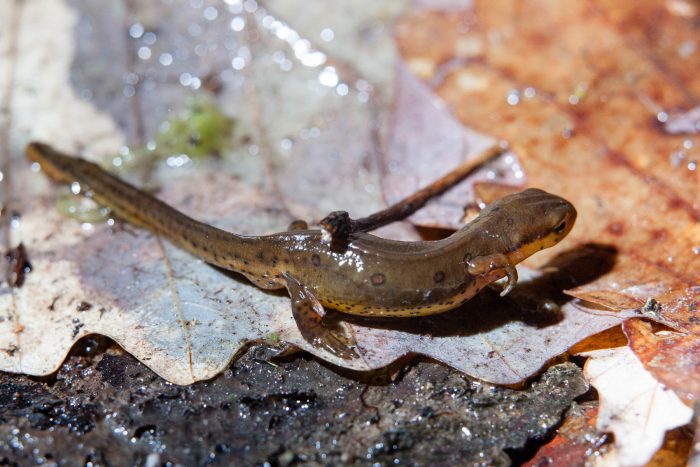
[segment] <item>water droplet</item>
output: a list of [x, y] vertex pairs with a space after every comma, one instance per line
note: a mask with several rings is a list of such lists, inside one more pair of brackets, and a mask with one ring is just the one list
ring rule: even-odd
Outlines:
[[4, 179], [4, 174], [1, 170], [0, 172], [0, 181], [1, 183]]
[[181, 154], [176, 156], [169, 156], [166, 160], [166, 164], [170, 167], [175, 168], [179, 168], [191, 162], [191, 159], [185, 154]]
[[81, 224], [81, 228], [85, 231], [89, 231], [93, 229], [93, 225], [92, 224], [88, 222], [85, 222]]
[[259, 148], [258, 146], [253, 144], [249, 146], [248, 150], [250, 155], [255, 155], [259, 154]]
[[577, 95], [573, 95], [573, 94], [569, 96], [568, 100], [569, 104], [573, 105], [577, 105], [578, 104], [580, 99], [579, 98]]
[[114, 157], [112, 160], [112, 165], [115, 167], [121, 167], [123, 163], [123, 159], [120, 157]]
[[688, 170], [693, 171], [695, 171], [697, 168], [697, 161], [689, 161], [687, 165]]
[[243, 10], [243, 6], [241, 0], [225, 0], [225, 1], [229, 6], [229, 11], [233, 14], [240, 14]]
[[523, 92], [524, 97], [528, 98], [528, 99], [532, 98], [536, 96], [536, 89], [533, 87], [526, 87]]
[[246, 62], [245, 61], [242, 57], [235, 57], [232, 61], [232, 68], [236, 70], [242, 70], [245, 66]]
[[697, 255], [700, 255], [700, 245], [692, 248], [692, 252]]
[[75, 181], [71, 183], [71, 192], [75, 195], [76, 195], [80, 194], [81, 190], [81, 186], [79, 182]]
[[129, 27], [129, 34], [132, 38], [136, 39], [140, 38], [143, 34], [144, 32], [144, 28], [142, 24], [138, 23], [135, 23]]
[[317, 127], [312, 127], [309, 131], [309, 136], [312, 138], [317, 138], [319, 137], [321, 133], [319, 128]]
[[679, 151], [675, 151], [671, 153], [669, 157], [671, 165], [674, 167], [679, 167], [683, 162], [686, 156], [686, 155], [685, 151], [681, 150]]
[[362, 91], [357, 94], [357, 100], [362, 103], [365, 103], [369, 101], [369, 96], [368, 92], [366, 92]]
[[507, 99], [506, 99], [508, 104], [512, 106], [518, 105], [520, 101], [520, 93], [517, 89], [513, 89], [508, 92]]
[[345, 96], [349, 93], [349, 89], [348, 85], [344, 83], [340, 83], [336, 88], [336, 90], [337, 94], [341, 96]]
[[124, 83], [130, 85], [134, 85], [138, 84], [139, 80], [139, 75], [135, 73], [131, 72], [129, 72], [124, 74], [123, 79]]
[[334, 38], [334, 31], [329, 28], [325, 28], [321, 31], [320, 36], [323, 41], [328, 42], [332, 41]]
[[240, 16], [235, 16], [231, 21], [230, 26], [232, 30], [238, 32], [242, 31], [245, 27], [245, 20], [244, 18]]
[[196, 56], [202, 57], [206, 55], [207, 51], [207, 46], [204, 44], [197, 44], [194, 48], [194, 52]]
[[258, 5], [256, 1], [254, 0], [245, 0], [244, 4], [243, 4], [245, 11], [246, 11], [250, 13], [254, 13], [258, 9]]
[[173, 56], [169, 53], [162, 53], [159, 58], [159, 63], [164, 66], [170, 66], [173, 62]]
[[143, 40], [144, 44], [148, 45], [152, 45], [156, 42], [157, 38], [156, 34], [152, 32], [148, 32], [143, 35]]
[[31, 170], [34, 172], [39, 172], [40, 170], [40, 164], [36, 162], [33, 162], [31, 165]]
[[330, 87], [334, 87], [339, 83], [339, 78], [336, 71], [334, 67], [327, 66], [323, 69], [317, 78], [322, 85]]
[[666, 112], [662, 111], [661, 111], [657, 113], [656, 117], [658, 122], [664, 123], [668, 121], [668, 115]]
[[151, 50], [148, 46], [143, 46], [138, 49], [138, 57], [143, 60], [145, 60], [150, 59], [151, 55]]
[[287, 150], [291, 149], [291, 148], [293, 144], [292, 140], [289, 138], [285, 138], [281, 140], [280, 145], [281, 148], [286, 151]]
[[189, 73], [185, 72], [180, 75], [179, 80], [180, 84], [184, 86], [189, 86], [191, 83], [193, 76]]
[[130, 86], [125, 86], [123, 90], [123, 95], [128, 98], [132, 97], [134, 96], [136, 91], [134, 86], [128, 85]]
[[672, 263], [674, 259], [673, 256], [669, 255], [667, 258], [667, 261], [670, 263]]
[[204, 10], [203, 15], [205, 19], [211, 21], [215, 20], [218, 16], [218, 9], [213, 6], [209, 6]]

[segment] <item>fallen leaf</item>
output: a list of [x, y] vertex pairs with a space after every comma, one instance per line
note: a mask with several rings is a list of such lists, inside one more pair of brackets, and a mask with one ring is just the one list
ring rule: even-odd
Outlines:
[[[509, 142], [527, 176], [527, 184], [557, 193], [572, 201], [579, 213], [576, 228], [559, 246], [531, 258], [526, 264], [537, 268], [562, 251], [593, 242], [615, 248], [613, 265], [585, 283], [571, 287], [570, 295], [615, 310], [644, 309], [648, 302], [657, 320], [682, 333], [684, 338], [665, 343], [664, 366], [651, 364], [653, 351], [638, 353], [646, 367], [667, 384], [675, 384], [663, 375], [693, 371], [683, 381], [700, 379], [697, 367], [689, 364], [699, 331], [697, 312], [700, 295], [700, 181], [696, 163], [700, 141], [696, 133], [668, 129], [669, 116], [684, 112], [685, 122], [693, 120], [700, 86], [695, 70], [699, 55], [684, 53], [696, 39], [697, 8], [669, 8], [670, 2], [652, 0], [626, 5], [604, 0], [565, 2], [474, 2], [473, 7], [460, 11], [425, 10], [406, 14], [397, 27], [397, 41], [404, 63], [443, 101], [462, 126]], [[640, 342], [650, 336], [639, 335], [633, 349], [651, 348], [659, 341]], [[405, 153], [408, 159], [422, 157], [418, 151]], [[440, 166], [435, 164], [431, 172], [437, 174]]]
[[[283, 229], [293, 218], [317, 219], [332, 209], [347, 208], [357, 217], [384, 206], [380, 191], [382, 151], [390, 137], [378, 126], [390, 117], [386, 106], [392, 91], [375, 89], [351, 63], [338, 63], [269, 10], [220, 10], [214, 19], [206, 19], [196, 4], [166, 7], [143, 4], [106, 11], [101, 3], [82, 2], [77, 49], [70, 32], [77, 16], [59, 0], [5, 3], [6, 13], [0, 18], [17, 26], [0, 28], [11, 53], [0, 56], [3, 69], [18, 70], [0, 98], [11, 111], [10, 138], [3, 142], [5, 183], [0, 186], [9, 207], [22, 215], [2, 232], [12, 244], [25, 243], [34, 268], [21, 289], [1, 289], [0, 369], [39, 375], [54, 371], [77, 338], [93, 332], [109, 336], [166, 379], [183, 384], [214, 376], [250, 341], [290, 342], [333, 363], [362, 371], [382, 367], [407, 354], [423, 353], [480, 379], [502, 384], [519, 383], [580, 340], [631, 318], [656, 315], [633, 309], [618, 312], [594, 308], [561, 293], [563, 289], [586, 285], [611, 268], [616, 252], [580, 240], [575, 249], [545, 256], [549, 267], [537, 272], [520, 269], [521, 284], [506, 301], [490, 290], [457, 311], [419, 320], [371, 321], [348, 317], [361, 359], [341, 360], [313, 348], [301, 338], [291, 316], [288, 297], [269, 293], [196, 260], [149, 233], [118, 223], [81, 223], [61, 217], [54, 206], [55, 188], [40, 174], [34, 173], [22, 156], [23, 146], [35, 137], [114, 167], [124, 164], [166, 120], [170, 108], [182, 108], [185, 97], [214, 79], [219, 105], [232, 109], [239, 145], [210, 160], [193, 161], [175, 154], [140, 175], [141, 185], [160, 187], [159, 196], [179, 209], [206, 222], [244, 234], [261, 234]], [[404, 109], [413, 98], [420, 109], [431, 101], [422, 86], [401, 70], [400, 101]], [[199, 60], [198, 45], [215, 43], [218, 36], [231, 40], [221, 53]], [[398, 238], [418, 238], [414, 229], [401, 222], [383, 233]], [[82, 95], [91, 96], [91, 101], [79, 100], [68, 84], [71, 61], [79, 64], [75, 79]], [[162, 66], [161, 56], [173, 53], [168, 44], [180, 44], [183, 59]], [[411, 122], [396, 122], [394, 148], [410, 133]], [[159, 41], [146, 45], [146, 32], [157, 25]], [[448, 135], [465, 139], [465, 130], [452, 122]], [[115, 58], [104, 64], [104, 53], [90, 44], [102, 44]], [[465, 143], [452, 159], [458, 163], [472, 147]], [[436, 155], [429, 140], [419, 139], [416, 144], [428, 146], [424, 154]], [[91, 68], [89, 59], [98, 55], [104, 67]], [[132, 146], [126, 148], [115, 120]], [[47, 73], [32, 72], [46, 63]], [[480, 140], [493, 129], [481, 128]], [[376, 82], [381, 82], [381, 70], [374, 70]], [[36, 33], [34, 25], [48, 25]]]
[[584, 368], [584, 374], [599, 393], [600, 406], [597, 421], [597, 428], [601, 431], [615, 433], [616, 462], [620, 465], [645, 465], [662, 445], [666, 431], [686, 424], [692, 419], [693, 410], [683, 404], [673, 391], [666, 388], [647, 371], [629, 347], [619, 347], [614, 349], [598, 350], [582, 354], [589, 357]]
[[694, 334], [679, 333], [668, 331], [652, 332], [652, 326], [648, 323], [638, 320], [630, 320], [623, 325], [623, 329], [629, 341], [630, 347], [657, 379], [666, 386], [672, 388], [679, 394], [692, 400], [694, 394], [700, 394], [700, 381], [696, 376], [700, 371], [700, 342]]
[[568, 410], [563, 422], [552, 439], [539, 449], [533, 458], [523, 465], [527, 467], [534, 467], [548, 465], [584, 466], [597, 451], [606, 440], [607, 436], [599, 432], [596, 428], [596, 419], [598, 411], [597, 405], [579, 405], [575, 403]]

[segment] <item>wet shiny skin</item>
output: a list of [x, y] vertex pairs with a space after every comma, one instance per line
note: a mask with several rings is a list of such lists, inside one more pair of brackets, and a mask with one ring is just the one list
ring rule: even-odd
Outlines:
[[221, 230], [188, 217], [149, 194], [139, 190], [89, 162], [62, 154], [43, 144], [33, 143], [27, 147], [27, 158], [39, 163], [46, 174], [59, 183], [79, 182], [95, 201], [110, 208], [119, 218], [157, 233], [176, 245], [216, 266], [241, 273], [257, 286], [267, 289], [287, 288], [292, 302], [292, 311], [302, 336], [314, 346], [346, 359], [358, 358], [352, 336], [343, 329], [332, 329], [322, 318], [327, 308], [358, 315], [389, 317], [425, 316], [456, 308], [490, 283], [507, 276], [508, 282], [502, 294], [508, 293], [517, 281], [516, 264], [540, 250], [555, 245], [570, 232], [576, 218], [576, 210], [568, 201], [538, 189], [530, 189], [503, 198], [491, 204], [474, 220], [452, 235], [440, 241], [412, 242], [394, 241], [363, 233], [352, 235], [346, 248], [333, 249], [319, 230], [291, 231], [262, 236], [241, 236]]
[[[513, 266], [541, 249], [553, 246], [568, 234], [576, 219], [576, 209], [564, 199], [537, 189], [530, 189], [504, 198], [490, 205], [472, 222], [443, 240], [424, 242], [403, 242], [384, 239], [370, 234], [354, 234], [346, 251], [332, 251], [318, 230], [294, 231], [262, 236], [246, 237], [233, 234], [193, 220], [151, 196], [108, 174], [90, 162], [30, 146], [28, 153], [30, 158], [40, 163], [44, 171], [55, 180], [66, 183], [77, 181], [88, 187], [97, 202], [110, 208], [117, 216], [134, 224], [148, 228], [214, 265], [242, 273], [258, 286], [269, 289], [287, 287], [286, 275], [293, 276], [326, 307], [353, 314], [398, 317], [428, 315], [455, 308], [492, 282], [507, 275], [503, 267], [478, 266], [478, 259], [495, 257]], [[477, 263], [477, 269], [468, 266]]]

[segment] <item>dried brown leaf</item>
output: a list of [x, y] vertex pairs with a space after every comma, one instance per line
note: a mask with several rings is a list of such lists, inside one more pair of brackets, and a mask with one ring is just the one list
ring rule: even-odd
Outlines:
[[[577, 225], [569, 237], [555, 249], [532, 258], [529, 265], [540, 266], [553, 254], [590, 242], [613, 246], [616, 253], [613, 267], [601, 271], [595, 279], [570, 291], [573, 296], [614, 309], [640, 309], [652, 303], [657, 319], [682, 332], [688, 343], [677, 347], [677, 358], [665, 360], [666, 368], [651, 365], [651, 352], [639, 354], [648, 369], [662, 379], [664, 374], [689, 370], [685, 363], [700, 333], [696, 314], [700, 297], [700, 172], [697, 167], [699, 138], [691, 132], [675, 132], [661, 125], [674, 112], [696, 108], [700, 83], [695, 72], [698, 54], [682, 52], [692, 46], [697, 10], [690, 2], [643, 1], [628, 5], [601, 0], [564, 2], [474, 2], [474, 8], [458, 12], [424, 11], [407, 15], [398, 28], [398, 44], [406, 64], [440, 96], [463, 126], [507, 140], [515, 149], [529, 184], [560, 194], [573, 202], [579, 213]], [[426, 47], [424, 42], [433, 35], [441, 39]], [[439, 32], [461, 27], [461, 34]], [[694, 365], [691, 379], [699, 379]]]

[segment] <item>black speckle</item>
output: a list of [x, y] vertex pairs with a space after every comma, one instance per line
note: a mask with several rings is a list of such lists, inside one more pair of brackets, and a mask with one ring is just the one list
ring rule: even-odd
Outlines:
[[313, 254], [311, 257], [311, 261], [314, 266], [319, 266], [320, 264], [320, 256], [317, 254]]
[[506, 222], [507, 225], [512, 227], [515, 223], [514, 219], [510, 218], [508, 218], [507, 217]]
[[81, 328], [85, 327], [84, 323], [77, 323], [74, 327], [72, 333], [72, 338], [75, 339], [75, 338], [79, 333]]
[[82, 312], [86, 311], [91, 309], [93, 305], [85, 301], [81, 301], [77, 306], [77, 311]]
[[442, 271], [438, 271], [434, 274], [433, 279], [435, 283], [439, 283], [443, 281], [445, 278], [445, 273]]

